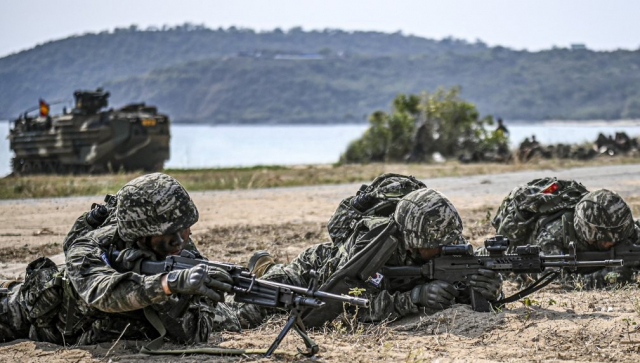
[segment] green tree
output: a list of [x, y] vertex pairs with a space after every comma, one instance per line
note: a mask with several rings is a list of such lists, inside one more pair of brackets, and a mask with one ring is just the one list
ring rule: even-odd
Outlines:
[[351, 143], [341, 158], [341, 162], [346, 163], [379, 162], [384, 161], [429, 161], [433, 152], [439, 152], [445, 157], [457, 157], [462, 152], [489, 151], [507, 143], [505, 135], [488, 130], [494, 124], [491, 116], [480, 118], [475, 105], [460, 98], [460, 87], [455, 87], [448, 90], [440, 89], [432, 93], [424, 92], [421, 96], [400, 94], [395, 97], [392, 103], [393, 110], [391, 115], [378, 110], [369, 117], [370, 125], [361, 138]]
[[361, 163], [364, 162], [380, 162], [385, 161], [386, 152], [391, 138], [391, 133], [387, 125], [389, 116], [384, 111], [377, 111], [369, 116], [370, 127], [364, 133], [361, 139], [356, 140], [349, 145], [347, 152], [348, 155], [355, 156], [355, 162]]
[[446, 157], [456, 156], [462, 151], [468, 152], [476, 151], [480, 148], [490, 147], [499, 140], [493, 140], [492, 133], [488, 132], [488, 127], [494, 124], [491, 116], [480, 118], [475, 105], [460, 98], [460, 87], [454, 87], [448, 90], [440, 89], [431, 94], [423, 93], [422, 107], [426, 122], [433, 124], [435, 149]]
[[416, 120], [420, 112], [419, 108], [420, 102], [420, 97], [416, 95], [412, 95], [398, 94], [393, 101], [393, 114], [387, 118], [387, 124], [390, 134], [389, 146], [387, 150], [385, 160], [394, 161], [403, 160], [411, 150], [412, 141], [415, 130]]

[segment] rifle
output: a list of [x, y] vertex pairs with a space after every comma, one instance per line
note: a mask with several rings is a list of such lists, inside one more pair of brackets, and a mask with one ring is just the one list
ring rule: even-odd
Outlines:
[[[544, 287], [553, 281], [559, 274], [559, 269], [565, 269], [575, 271], [596, 267], [602, 267], [623, 266], [624, 262], [620, 259], [599, 260], [610, 256], [599, 255], [588, 258], [582, 253], [576, 253], [575, 245], [571, 242], [569, 247], [570, 253], [566, 255], [541, 255], [540, 247], [528, 245], [516, 247], [515, 253], [511, 254], [505, 253], [509, 245], [509, 239], [499, 235], [485, 240], [485, 245], [488, 255], [474, 255], [473, 248], [470, 244], [443, 246], [440, 256], [433, 259], [420, 266], [383, 267], [381, 271], [390, 291], [405, 289], [420, 283], [435, 280], [441, 280], [451, 283], [457, 290], [470, 296], [472, 308], [476, 311], [490, 311], [493, 306], [501, 306], [507, 303], [515, 301]], [[479, 269], [486, 269], [506, 273], [510, 272], [519, 273], [543, 273], [547, 268], [555, 268], [555, 271], [548, 272], [525, 289], [507, 298], [492, 302], [488, 301], [484, 296], [472, 289], [469, 283], [472, 275], [477, 274]]]
[[291, 310], [289, 317], [285, 325], [265, 354], [268, 358], [274, 352], [292, 327], [304, 341], [307, 351], [297, 350], [302, 354], [309, 357], [315, 355], [319, 349], [318, 345], [305, 333], [305, 328], [301, 318], [302, 312], [310, 308], [322, 308], [326, 302], [341, 302], [368, 308], [369, 300], [351, 296], [341, 295], [318, 291], [317, 278], [312, 270], [311, 282], [307, 288], [258, 279], [243, 266], [222, 262], [214, 262], [196, 258], [189, 251], [182, 251], [181, 255], [173, 255], [166, 257], [165, 261], [142, 261], [140, 265], [140, 274], [150, 275], [191, 268], [198, 265], [217, 268], [227, 271], [233, 279], [232, 289], [224, 292], [234, 294], [236, 302], [248, 303], [273, 308], [281, 308]]

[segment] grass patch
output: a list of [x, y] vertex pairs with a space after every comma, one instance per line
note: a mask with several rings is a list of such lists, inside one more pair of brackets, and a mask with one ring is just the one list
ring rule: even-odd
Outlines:
[[[343, 165], [263, 166], [241, 168], [197, 169], [166, 169], [166, 173], [175, 177], [190, 191], [209, 190], [225, 190], [282, 187], [363, 182], [370, 181], [381, 174], [390, 172], [413, 175], [419, 178], [429, 178], [451, 176], [461, 176], [510, 172], [531, 169], [553, 169], [603, 165], [638, 163], [638, 158], [611, 158], [607, 157], [589, 161], [567, 160], [537, 160], [527, 163], [495, 164], [461, 164], [456, 161], [451, 161], [440, 164], [383, 164]], [[128, 181], [144, 173], [140, 172], [114, 174], [77, 176], [67, 175], [46, 175], [19, 177], [10, 176], [0, 179], [0, 199], [58, 197], [88, 195], [102, 195], [116, 192]]]

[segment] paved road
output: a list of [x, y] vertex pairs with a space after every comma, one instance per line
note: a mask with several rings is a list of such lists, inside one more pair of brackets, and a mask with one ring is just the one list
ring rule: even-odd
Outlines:
[[506, 194], [516, 186], [537, 178], [553, 176], [563, 179], [574, 179], [580, 181], [590, 190], [605, 188], [616, 191], [624, 197], [635, 195], [640, 195], [640, 163], [630, 165], [618, 165], [555, 170], [544, 170], [526, 171], [488, 175], [482, 175], [463, 177], [449, 177], [426, 180], [427, 185], [441, 191], [451, 198], [457, 206], [472, 206], [474, 199], [480, 199], [482, 204], [494, 202], [499, 203]]
[[[358, 189], [359, 184], [334, 185], [228, 191], [208, 191], [191, 193], [200, 211], [201, 219], [194, 229], [195, 233], [215, 226], [245, 224], [276, 224], [288, 222], [326, 222], [342, 198], [352, 194]], [[591, 167], [562, 170], [543, 170], [472, 176], [436, 178], [425, 180], [427, 186], [443, 191], [460, 210], [491, 207], [496, 207], [507, 193], [515, 186], [536, 178], [547, 176], [580, 180], [588, 189], [607, 188], [617, 191], [624, 197], [635, 195], [640, 196], [640, 164]], [[94, 202], [101, 202], [102, 196], [11, 200], [0, 201], [0, 246], [27, 246], [60, 242], [78, 216]]]

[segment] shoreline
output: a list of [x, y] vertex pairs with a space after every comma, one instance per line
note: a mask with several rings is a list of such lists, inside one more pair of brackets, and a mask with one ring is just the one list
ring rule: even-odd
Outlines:
[[[640, 126], [640, 119], [623, 119], [607, 120], [603, 119], [587, 120], [578, 120], [570, 119], [564, 120], [560, 119], [538, 120], [511, 120], [507, 119], [503, 121], [508, 125], [522, 126], [531, 125], [576, 126], [586, 126], [590, 127], [603, 126]], [[172, 126], [199, 126], [222, 127], [254, 127], [258, 126], [275, 127], [305, 127], [312, 126], [316, 127], [355, 126], [365, 126], [369, 125], [368, 121], [349, 122], [334, 122], [312, 123], [297, 123], [270, 121], [255, 123], [217, 123], [195, 122], [186, 122], [172, 121]], [[0, 124], [12, 122], [14, 119], [0, 119]]]

